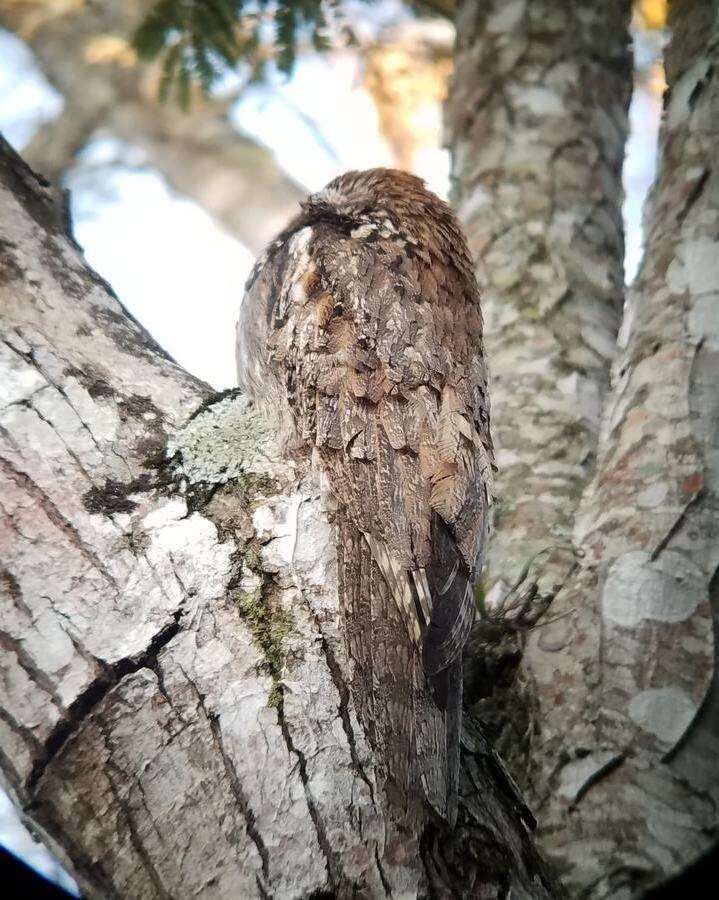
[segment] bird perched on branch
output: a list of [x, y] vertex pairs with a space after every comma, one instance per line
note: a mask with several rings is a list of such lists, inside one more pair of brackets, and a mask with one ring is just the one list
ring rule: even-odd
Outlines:
[[238, 363], [240, 387], [281, 421], [287, 440], [312, 452], [337, 500], [339, 582], [354, 701], [383, 771], [385, 789], [396, 802], [407, 804], [419, 786], [432, 807], [451, 823], [456, 817], [462, 694], [461, 653], [474, 617], [473, 584], [481, 566], [493, 467], [479, 293], [465, 239], [453, 212], [413, 174], [382, 168], [343, 174], [307, 200], [296, 217], [262, 255], [249, 278], [238, 324]]

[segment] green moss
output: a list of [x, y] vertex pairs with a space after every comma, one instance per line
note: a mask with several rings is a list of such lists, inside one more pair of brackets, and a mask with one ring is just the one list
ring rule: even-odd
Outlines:
[[262, 589], [249, 593], [239, 593], [238, 598], [238, 606], [242, 617], [248, 625], [256, 644], [261, 650], [273, 674], [278, 673], [284, 661], [283, 640], [291, 630], [293, 625], [292, 617], [285, 611], [276, 612], [271, 609]]
[[283, 693], [281, 685], [275, 680], [268, 696], [267, 705], [270, 709], [280, 710], [283, 705]]
[[247, 568], [262, 578], [264, 574], [262, 570], [261, 559], [258, 552], [252, 547], [248, 547], [244, 556], [244, 562]]
[[255, 550], [249, 549], [245, 556], [245, 564], [260, 577], [261, 582], [257, 589], [251, 592], [241, 591], [237, 593], [236, 598], [240, 615], [248, 626], [255, 644], [261, 650], [265, 664], [273, 683], [268, 698], [267, 705], [278, 710], [282, 704], [282, 688], [280, 684], [280, 677], [285, 658], [284, 640], [293, 628], [294, 623], [290, 612], [273, 608], [269, 588], [270, 584], [267, 574], [261, 571], [259, 557]]
[[247, 502], [251, 502], [258, 497], [274, 496], [281, 490], [277, 480], [268, 475], [248, 472], [243, 472], [235, 477], [234, 482], [240, 492]]

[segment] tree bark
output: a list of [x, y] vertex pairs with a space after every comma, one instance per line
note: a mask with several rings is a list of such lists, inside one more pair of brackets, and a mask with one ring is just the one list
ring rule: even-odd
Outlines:
[[[706, 848], [717, 828], [716, 802], [719, 797], [719, 710], [714, 675], [715, 646], [712, 621], [719, 599], [716, 588], [719, 559], [719, 329], [715, 310], [719, 296], [719, 177], [717, 170], [719, 90], [716, 4], [707, 2], [675, 4], [672, 15], [673, 38], [667, 54], [668, 96], [660, 141], [661, 169], [647, 208], [647, 253], [628, 301], [627, 342], [616, 362], [601, 436], [598, 468], [578, 510], [576, 540], [583, 552], [582, 564], [561, 598], [556, 611], [570, 614], [533, 638], [532, 669], [538, 682], [543, 735], [542, 779], [546, 800], [538, 812], [548, 833], [560, 826], [566, 846], [559, 855], [581, 859], [572, 880], [586, 883], [596, 877], [593, 896], [614, 896], [641, 888], [682, 867]], [[576, 838], [581, 852], [569, 846]]]
[[[461, 206], [487, 283], [487, 345], [497, 381], [492, 387], [502, 500], [488, 567], [492, 581], [510, 576], [531, 553], [560, 539], [574, 547], [577, 563], [551, 609], [552, 621], [533, 632], [524, 653], [523, 701], [529, 709], [526, 739], [513, 761], [530, 766], [527, 781], [548, 855], [559, 864], [570, 891], [584, 897], [633, 897], [698, 856], [716, 835], [719, 732], [713, 617], [717, 616], [719, 492], [719, 333], [717, 324], [719, 187], [717, 164], [719, 93], [716, 5], [708, 0], [674, 3], [667, 66], [669, 88], [660, 146], [662, 166], [647, 209], [647, 254], [629, 297], [601, 427], [596, 414], [604, 393], [621, 291], [620, 162], [628, 81], [623, 4], [526, 4], [519, 2], [486, 7], [466, 4], [460, 18], [457, 74], [450, 114]], [[549, 560], [541, 578], [560, 581], [560, 565]], [[497, 85], [485, 90], [480, 67], [497, 72]], [[568, 116], [552, 113], [557, 96]]]
[[[629, 2], [558, 4], [553, 0], [464, 3], [457, 8], [455, 70], [446, 107], [447, 140], [452, 151], [455, 204], [467, 232], [483, 297], [487, 353], [492, 385], [492, 419], [498, 466], [496, 489], [498, 496], [483, 581], [489, 608], [497, 603], [529, 562], [541, 598], [563, 582], [574, 563], [572, 536], [577, 503], [595, 464], [602, 402], [607, 390], [623, 300], [621, 177], [632, 69], [628, 35]], [[512, 632], [502, 644], [488, 649], [482, 621], [471, 638], [466, 657], [467, 698], [481, 714], [522, 788], [533, 791], [532, 763], [539, 726], [533, 687], [527, 683], [527, 666], [519, 678], [508, 677], [524, 649]]]
[[529, 898], [556, 895], [526, 829], [531, 817], [478, 729], [468, 720], [463, 748], [462, 799], [458, 828], [450, 834], [427, 811], [420, 829], [409, 833], [375, 777], [377, 760], [355, 714], [338, 605], [333, 527], [323, 510], [313, 473], [303, 461], [279, 460], [260, 417], [236, 391], [217, 395], [177, 367], [125, 311], [104, 282], [85, 266], [50, 192], [3, 143], [0, 154], [0, 308], [2, 312], [0, 446], [2, 518], [0, 767], [11, 796], [70, 869], [87, 897], [194, 897], [505, 896], [508, 887]]
[[[492, 0], [480, 4], [467, 0], [458, 6], [455, 68], [446, 109], [447, 140], [451, 150], [454, 199], [478, 267], [493, 392], [493, 434], [498, 456], [497, 505], [485, 579], [493, 598], [502, 594], [529, 557], [550, 545], [570, 542], [576, 504], [595, 463], [602, 399], [606, 392], [623, 298], [621, 180], [632, 65], [628, 34], [629, 1], [558, 3], [553, 0]], [[553, 584], [566, 570], [566, 556], [558, 556], [545, 566], [544, 583]]]
[[293, 215], [305, 191], [279, 168], [270, 151], [238, 132], [228, 118], [228, 104], [196, 97], [190, 111], [181, 110], [174, 102], [158, 103], [158, 68], [135, 62], [127, 42], [148, 6], [135, 0], [123, 4], [105, 0], [59, 13], [50, 9], [41, 19], [33, 5], [16, 4], [0, 12], [0, 24], [24, 39], [47, 79], [65, 97], [65, 108], [57, 119], [42, 126], [23, 153], [31, 165], [56, 183], [93, 135], [102, 129], [142, 152], [145, 165], [159, 170], [172, 188], [200, 204], [216, 221], [254, 253], [259, 253]]

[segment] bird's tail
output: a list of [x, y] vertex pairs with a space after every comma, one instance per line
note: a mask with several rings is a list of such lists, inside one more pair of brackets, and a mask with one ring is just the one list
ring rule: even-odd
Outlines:
[[456, 659], [446, 670], [426, 676], [420, 649], [408, 632], [406, 618], [373, 556], [367, 540], [340, 510], [338, 514], [338, 567], [340, 600], [344, 617], [347, 649], [352, 676], [351, 691], [358, 716], [378, 759], [377, 776], [390, 801], [404, 819], [419, 814], [417, 800], [423, 795], [438, 814], [452, 825], [456, 819], [462, 710], [462, 679], [461, 658]]
[[439, 813], [440, 800], [444, 801], [444, 808], [443, 816], [453, 828], [456, 821], [458, 805], [460, 754], [462, 730], [463, 678], [462, 658], [460, 654], [448, 668], [429, 677], [435, 701], [442, 715], [442, 725], [441, 732], [437, 737], [445, 749], [445, 782], [442, 786], [444, 797], [437, 796], [436, 802], [429, 801]]

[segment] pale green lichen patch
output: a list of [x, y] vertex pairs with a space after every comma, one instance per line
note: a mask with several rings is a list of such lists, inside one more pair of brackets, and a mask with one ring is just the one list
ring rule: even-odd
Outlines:
[[270, 433], [266, 421], [249, 400], [238, 392], [234, 392], [205, 407], [167, 442], [166, 456], [174, 462], [176, 475], [186, 478], [190, 484], [223, 484], [233, 480], [251, 477], [257, 478], [265, 446], [270, 442]]

